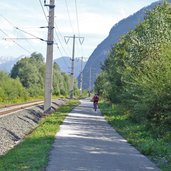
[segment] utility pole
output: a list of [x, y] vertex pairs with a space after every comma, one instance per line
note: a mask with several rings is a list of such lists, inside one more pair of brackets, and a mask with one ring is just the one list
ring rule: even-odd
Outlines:
[[83, 57], [81, 57], [81, 66], [80, 79], [80, 96], [82, 96], [82, 88], [83, 74]]
[[75, 48], [75, 35], [73, 35], [73, 44], [72, 57], [71, 62], [72, 60], [71, 65], [71, 76], [70, 89], [70, 98], [72, 99], [73, 98], [74, 88], [74, 62]]
[[46, 66], [45, 81], [45, 85], [44, 90], [45, 88], [44, 97], [44, 111], [45, 113], [49, 113], [51, 110], [51, 104], [52, 86], [52, 77], [53, 59], [53, 55], [54, 33], [54, 16], [55, 0], [50, 0], [50, 4], [46, 4], [46, 1], [43, 2], [45, 3], [44, 5], [49, 7], [49, 13], [48, 30], [47, 47], [46, 62]]
[[72, 37], [73, 41], [73, 46], [72, 53], [72, 57], [71, 62], [72, 60], [71, 67], [71, 74], [70, 89], [70, 98], [72, 99], [73, 98], [74, 90], [74, 64], [75, 50], [75, 39], [78, 38], [79, 38], [79, 41], [82, 46], [83, 40], [84, 42], [84, 37], [76, 37], [74, 34], [73, 37], [69, 36], [64, 36], [65, 42], [68, 43], [69, 39], [71, 39]]
[[92, 78], [91, 68], [90, 66], [90, 68], [89, 75], [90, 73], [89, 78], [89, 92], [91, 92], [91, 88], [92, 80], [91, 76]]

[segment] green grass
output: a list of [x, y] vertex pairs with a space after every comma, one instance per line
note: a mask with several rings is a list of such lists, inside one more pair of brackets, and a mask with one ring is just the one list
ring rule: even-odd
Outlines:
[[0, 101], [0, 106], [7, 105], [16, 104], [20, 104], [24, 103], [29, 102], [40, 100], [43, 100], [45, 98], [43, 96], [39, 96], [37, 97], [27, 97], [26, 99], [22, 98], [19, 98], [10, 100], [6, 99], [7, 100]]
[[120, 133], [127, 141], [133, 145], [142, 153], [147, 156], [152, 160], [164, 171], [171, 171], [171, 140], [167, 142], [164, 139], [155, 137], [144, 125], [144, 124], [134, 122], [130, 119], [128, 114], [127, 113], [122, 107], [115, 105], [111, 105], [107, 103], [103, 102], [101, 103], [100, 104], [100, 108], [107, 121], [116, 129], [116, 131]]
[[60, 106], [58, 110], [55, 112], [47, 116], [43, 119], [38, 127], [24, 139], [24, 141], [11, 150], [5, 155], [0, 157], [0, 171], [40, 171], [44, 170], [48, 162], [48, 157], [49, 151], [51, 148], [52, 144], [54, 141], [56, 132], [59, 131], [59, 127], [61, 123], [62, 123], [68, 112], [70, 112], [73, 107], [74, 106], [78, 104], [78, 100], [68, 101], [65, 106]]
[[[44, 96], [38, 96], [36, 97], [27, 97], [26, 99], [22, 98], [19, 98], [11, 100], [6, 100], [8, 99], [1, 101], [0, 102], [0, 107], [6, 105], [16, 104], [20, 104], [24, 103], [37, 101], [40, 100], [44, 100]], [[68, 98], [65, 96], [57, 96], [53, 95], [52, 98], [52, 99], [63, 98]]]

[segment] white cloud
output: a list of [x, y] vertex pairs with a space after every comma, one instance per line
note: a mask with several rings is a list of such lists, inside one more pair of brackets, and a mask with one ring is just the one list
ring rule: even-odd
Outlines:
[[[134, 0], [124, 0], [120, 1], [112, 0], [77, 0], [77, 5], [79, 22], [80, 36], [85, 36], [85, 40], [83, 45], [85, 56], [89, 56], [92, 52], [101, 41], [105, 39], [113, 25], [123, 18], [127, 17], [128, 15], [132, 14], [142, 7], [156, 0], [142, 0], [138, 1]], [[47, 22], [44, 15], [38, 0], [18, 0], [12, 1], [10, 0], [0, 1], [0, 15], [2, 15], [12, 22], [15, 26], [20, 27], [25, 30], [40, 38], [47, 39], [47, 29], [38, 29], [34, 27], [47, 26]], [[69, 19], [65, 2], [65, 0], [61, 1], [56, 1], [55, 14], [55, 22], [58, 28], [56, 28], [57, 33], [60, 38], [62, 44], [66, 49], [68, 48], [64, 41], [64, 35], [72, 35], [73, 31], [72, 27], [74, 27], [74, 31], [77, 35], [77, 27], [75, 5], [74, 1], [67, 0], [72, 26], [71, 25]], [[3, 40], [1, 40], [0, 43], [2, 47], [0, 50], [0, 55], [12, 55], [19, 56], [24, 51], [20, 49], [11, 42], [7, 42]], [[35, 49], [41, 51], [45, 55], [46, 47], [46, 43], [36, 40], [32, 40], [28, 41], [18, 41], [21, 45], [27, 49]], [[14, 29], [14, 27], [7, 22], [0, 18], [1, 26], [0, 24], [0, 29], [4, 30], [7, 34], [11, 36], [22, 37], [30, 37], [30, 36]], [[55, 56], [61, 57], [61, 55], [55, 46]], [[10, 50], [4, 50], [3, 45], [8, 48], [15, 47], [14, 49]], [[0, 37], [1, 39], [5, 36], [0, 31]], [[77, 54], [81, 54], [81, 50], [77, 49]], [[60, 41], [56, 38], [57, 42], [61, 48]], [[67, 51], [71, 52], [72, 48], [71, 46]], [[64, 56], [65, 52], [61, 50]], [[46, 13], [48, 11], [44, 7]], [[73, 45], [71, 42], [69, 46]], [[56, 36], [56, 32], [54, 35]]]

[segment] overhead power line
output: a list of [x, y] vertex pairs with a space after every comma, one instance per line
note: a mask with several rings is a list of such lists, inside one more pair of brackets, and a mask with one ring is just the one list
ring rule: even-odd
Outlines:
[[[55, 27], [54, 29], [55, 33], [56, 36], [59, 41], [59, 43], [63, 50], [66, 55], [68, 55], [68, 54], [64, 48], [61, 41], [59, 36], [58, 35], [58, 34], [59, 33], [61, 37], [63, 37], [59, 30], [59, 28], [58, 28], [56, 23], [54, 23]], [[45, 18], [48, 24], [48, 19], [46, 13], [44, 9], [44, 7], [41, 1], [42, 0], [39, 0], [40, 5], [43, 12]], [[61, 57], [65, 55], [62, 54], [62, 52], [59, 46], [57, 44], [57, 49], [58, 49], [61, 55]], [[67, 67], [69, 67], [65, 59], [63, 57], [64, 63], [66, 66]], [[55, 38], [54, 37], [55, 42], [57, 42]], [[45, 0], [44, 3], [46, 3]], [[57, 30], [56, 32], [56, 28]], [[57, 34], [57, 31], [58, 31], [58, 32]]]
[[75, 34], [74, 29], [72, 24], [70, 15], [68, 5], [67, 0], [65, 0], [66, 8], [67, 8], [67, 12], [69, 20], [73, 33], [74, 34]]
[[75, 0], [75, 5], [76, 13], [77, 25], [78, 33], [80, 37], [80, 35], [79, 22], [78, 15], [77, 2], [76, 0]]
[[[36, 38], [36, 39], [40, 39], [41, 41], [47, 41], [37, 36], [33, 35], [33, 34], [23, 30], [24, 30], [18, 27], [15, 26], [13, 23], [3, 16], [4, 16], [0, 15], [5, 20], [12, 26], [16, 29], [24, 33], [33, 36], [34, 38]], [[38, 27], [38, 28], [47, 28], [47, 26], [44, 26], [44, 27]], [[18, 39], [18, 38], [15, 38], [15, 39]], [[22, 38], [19, 38], [19, 39], [22, 39]], [[28, 39], [28, 38], [25, 38], [25, 39]], [[40, 3], [41, 3], [41, 0]], [[46, 15], [45, 15], [46, 16]], [[23, 38], [24, 39], [24, 38]]]
[[[57, 33], [56, 29], [55, 30], [55, 34], [58, 39], [61, 46], [65, 54], [68, 56], [68, 53], [63, 46], [61, 41]], [[55, 22], [55, 28], [57, 28], [58, 28], [56, 24]], [[60, 34], [59, 30], [58, 31]], [[62, 36], [62, 35], [61, 34], [61, 36]]]
[[[76, 38], [79, 39], [85, 39], [82, 37], [77, 37], [74, 35], [72, 36], [74, 37], [68, 36], [63, 37], [65, 38], [65, 42], [68, 43], [70, 39], [73, 39], [73, 48], [72, 53], [72, 57], [71, 61], [72, 59], [71, 68], [71, 76], [70, 91], [70, 98], [73, 98], [74, 92], [74, 65], [75, 51], [75, 40]], [[83, 41], [82, 42], [83, 44]]]
[[36, 38], [17, 38], [19, 37], [15, 38], [11, 38], [10, 37], [6, 38], [3, 38], [3, 40], [10, 40], [8, 39], [12, 40], [16, 39], [17, 40], [25, 40], [34, 39], [38, 39]]
[[[10, 21], [5, 17], [1, 15], [0, 15], [4, 20], [8, 22], [11, 26], [15, 28], [16, 26]], [[27, 40], [29, 39], [25, 39], [29, 45], [30, 45], [33, 50], [35, 50], [31, 43]], [[9, 39], [9, 38], [8, 37], [8, 39]]]
[[[79, 15], [78, 14], [77, 0], [75, 0], [75, 12], [76, 12], [77, 31], [78, 31], [78, 35], [80, 36], [80, 27], [79, 27]], [[80, 51], [81, 51], [83, 57], [85, 55], [83, 54], [83, 49], [82, 46], [81, 47], [80, 46], [77, 46], [80, 47]], [[80, 42], [81, 45], [83, 44]], [[80, 41], [80, 40], [79, 40]]]
[[41, 0], [39, 0], [40, 5], [42, 9], [44, 16], [48, 24], [48, 19], [46, 14], [42, 3]]
[[42, 41], [46, 41], [45, 42], [47, 41], [34, 35], [33, 34], [23, 30], [17, 27], [15, 27], [16, 29], [22, 31], [24, 33], [34, 37], [34, 38], [38, 39]]
[[[22, 46], [12, 39], [11, 40], [11, 41], [24, 50], [31, 54], [31, 52]], [[10, 36], [6, 35], [8, 34], [6, 33], [1, 29], [0, 30], [1, 32], [8, 37]], [[9, 39], [10, 39], [11, 38], [9, 38]]]

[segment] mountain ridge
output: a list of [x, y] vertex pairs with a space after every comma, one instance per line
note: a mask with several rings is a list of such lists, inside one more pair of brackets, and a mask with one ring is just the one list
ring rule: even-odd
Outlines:
[[[9, 57], [0, 57], [0, 71], [4, 71], [5, 72], [10, 73], [12, 68], [17, 62], [19, 60], [22, 58], [26, 57], [25, 56], [21, 56], [17, 58]], [[66, 72], [64, 73], [69, 74], [71, 69], [70, 70], [71, 66], [71, 58], [69, 57], [63, 56], [65, 57], [59, 57], [61, 58], [54, 59], [54, 63], [55, 61], [59, 66], [62, 72]], [[75, 58], [75, 64], [74, 75], [76, 79], [80, 73], [81, 69], [81, 59], [79, 58]], [[86, 61], [83, 61], [83, 69], [86, 63]]]
[[[54, 60], [54, 62], [56, 62], [59, 66], [61, 70], [62, 71], [69, 74], [71, 69], [71, 58], [69, 57], [64, 56], [66, 57], [61, 57]], [[74, 76], [76, 79], [79, 75], [81, 70], [81, 59], [76, 57], [74, 61]], [[83, 61], [83, 69], [86, 63], [86, 61]]]
[[4, 71], [5, 72], [10, 73], [11, 70], [14, 65], [14, 63], [15, 65], [17, 61], [24, 57], [23, 55], [20, 56], [16, 58], [11, 57], [13, 56], [1, 56], [0, 59], [0, 71]]
[[[144, 20], [144, 17], [148, 11], [152, 10], [154, 7], [162, 3], [161, 1], [157, 1], [148, 6], [143, 8], [135, 13], [124, 19], [120, 21], [112, 27], [108, 35], [97, 47], [93, 52], [89, 58], [89, 59], [86, 64], [83, 71], [83, 88], [85, 89], [92, 88], [96, 78], [99, 73], [101, 69], [101, 65], [103, 64], [109, 53], [112, 46], [114, 46], [116, 42], [120, 39], [121, 36], [125, 34], [129, 31], [135, 28], [136, 26], [137, 25]], [[91, 85], [89, 85], [89, 80], [91, 74]], [[80, 79], [80, 75], [79, 74], [78, 80]], [[90, 75], [90, 71], [91, 69], [91, 73]]]

